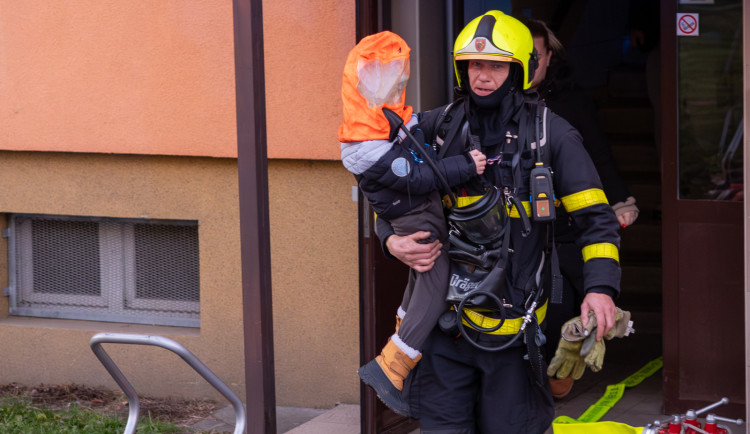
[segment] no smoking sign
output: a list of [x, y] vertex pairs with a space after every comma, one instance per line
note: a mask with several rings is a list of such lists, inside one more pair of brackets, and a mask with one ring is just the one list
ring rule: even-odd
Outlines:
[[699, 14], [695, 13], [677, 13], [677, 20], [676, 24], [677, 36], [699, 36]]

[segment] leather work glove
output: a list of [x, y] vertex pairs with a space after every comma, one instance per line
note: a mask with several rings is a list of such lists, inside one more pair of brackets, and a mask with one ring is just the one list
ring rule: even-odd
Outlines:
[[610, 340], [616, 337], [621, 338], [627, 336], [631, 333], [636, 332], [633, 328], [633, 322], [631, 319], [631, 314], [629, 311], [625, 311], [619, 308], [616, 308], [617, 310], [615, 321], [615, 325], [604, 337], [605, 339]]
[[605, 351], [606, 350], [604, 340], [596, 342], [596, 333], [592, 332], [583, 342], [581, 347], [580, 354], [583, 358], [585, 365], [589, 367], [594, 372], [598, 372], [602, 369]]
[[[596, 337], [597, 322], [593, 311], [589, 311], [586, 328], [582, 324], [581, 317], [577, 316], [566, 322], [561, 328], [561, 338], [556, 352], [548, 368], [548, 375], [563, 379], [572, 374], [574, 380], [580, 379], [587, 365], [594, 372], [598, 372], [602, 369], [605, 350], [604, 340], [597, 342]], [[633, 331], [630, 312], [617, 309], [615, 326], [603, 337], [609, 341], [615, 337], [625, 337]]]
[[547, 371], [548, 376], [554, 376], [560, 379], [564, 379], [571, 375], [574, 380], [580, 379], [584, 372], [586, 365], [584, 358], [580, 353], [583, 341], [588, 336], [597, 324], [590, 321], [584, 329], [580, 316], [577, 316], [568, 321], [562, 326], [561, 333], [561, 338], [554, 356], [549, 365]]
[[610, 340], [616, 337], [622, 337], [627, 336], [635, 330], [632, 327], [633, 323], [630, 319], [631, 315], [629, 311], [624, 311], [617, 307], [614, 327], [607, 333], [601, 341], [596, 342], [596, 319], [592, 312], [589, 313], [589, 325], [593, 324], [593, 328], [589, 334], [584, 340], [581, 347], [580, 354], [583, 358], [586, 365], [594, 372], [598, 372], [602, 369], [604, 357], [606, 350], [604, 340]]
[[[632, 328], [633, 324], [631, 320], [631, 312], [616, 308], [615, 324], [606, 335], [605, 334], [603, 339], [610, 340], [616, 337], [620, 338], [626, 336], [636, 331]], [[584, 338], [595, 331], [597, 327], [596, 317], [591, 310], [588, 315], [589, 319], [586, 330], [580, 331], [581, 327], [574, 324], [575, 328], [565, 331], [565, 324], [562, 331], [564, 337], [566, 333], [571, 336], [578, 336], [582, 333], [584, 334]]]
[[580, 353], [582, 341], [572, 342], [567, 341], [564, 339], [560, 339], [559, 343], [554, 356], [549, 365], [547, 371], [548, 376], [563, 379], [572, 376], [574, 380], [580, 379], [585, 371], [586, 364]]

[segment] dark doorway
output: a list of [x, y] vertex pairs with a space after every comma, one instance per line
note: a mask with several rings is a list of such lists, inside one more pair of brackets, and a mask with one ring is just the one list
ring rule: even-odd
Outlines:
[[[509, 14], [545, 20], [556, 33], [581, 72], [579, 79], [597, 106], [600, 122], [623, 177], [640, 210], [636, 223], [621, 232], [622, 240], [620, 260], [623, 269], [622, 294], [617, 305], [632, 312], [637, 334], [608, 346], [607, 368], [621, 370], [600, 381], [608, 381], [622, 373], [622, 379], [639, 369], [644, 362], [662, 355], [662, 231], [661, 176], [658, 147], [659, 127], [658, 99], [649, 98], [649, 90], [659, 92], [658, 79], [649, 83], [647, 72], [649, 55], [630, 46], [628, 13], [632, 2], [625, 0], [598, 2], [581, 0], [471, 1], [382, 1], [360, 2], [360, 24], [365, 12], [369, 17], [369, 34], [386, 28], [402, 35], [412, 47], [412, 75], [407, 93], [407, 103], [413, 105], [417, 111], [430, 109], [449, 102], [454, 79], [450, 54], [454, 37], [469, 19], [490, 9], [499, 9]], [[393, 331], [394, 317], [406, 279], [406, 267], [382, 255], [379, 243], [372, 230], [372, 214], [366, 204], [360, 202], [361, 325], [362, 363], [374, 357]], [[362, 387], [362, 433], [409, 432], [416, 426], [386, 410], [369, 389]], [[574, 390], [568, 399], [572, 399], [585, 388], [597, 386], [597, 374], [587, 373], [578, 391]], [[436, 79], [435, 69], [441, 69], [440, 79]], [[416, 30], [433, 34], [409, 33]]]

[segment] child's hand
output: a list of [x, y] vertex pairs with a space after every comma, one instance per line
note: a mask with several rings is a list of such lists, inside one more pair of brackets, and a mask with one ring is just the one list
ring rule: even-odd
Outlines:
[[477, 174], [480, 175], [485, 171], [486, 163], [486, 156], [481, 151], [477, 150], [471, 150], [469, 153], [473, 159], [477, 170]]

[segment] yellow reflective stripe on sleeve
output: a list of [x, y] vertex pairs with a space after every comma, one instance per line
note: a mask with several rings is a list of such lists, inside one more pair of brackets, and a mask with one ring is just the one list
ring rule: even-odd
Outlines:
[[[500, 320], [498, 319], [485, 316], [474, 310], [468, 308], [464, 308], [464, 312], [475, 325], [484, 328], [491, 328], [497, 326]], [[523, 323], [523, 317], [520, 318], [506, 319], [502, 326], [497, 330], [496, 330], [487, 334], [500, 335], [515, 335], [519, 330]], [[546, 316], [546, 312], [548, 303], [546, 301], [540, 308], [536, 310], [537, 322], [542, 323]], [[462, 321], [465, 326], [472, 327], [466, 320], [462, 318]]]
[[586, 246], [582, 249], [582, 254], [584, 262], [588, 261], [589, 259], [596, 258], [609, 258], [613, 259], [619, 263], [619, 251], [617, 247], [613, 244], [609, 243], [599, 243]]
[[593, 188], [569, 195], [562, 198], [562, 202], [567, 212], [573, 212], [597, 204], [608, 204], [608, 202], [604, 191], [598, 188]]

